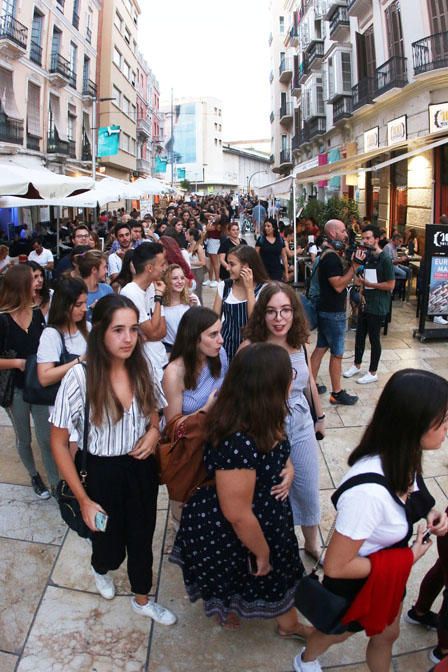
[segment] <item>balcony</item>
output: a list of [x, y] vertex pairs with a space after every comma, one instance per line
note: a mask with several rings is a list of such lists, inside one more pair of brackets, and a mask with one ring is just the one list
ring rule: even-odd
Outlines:
[[142, 158], [137, 158], [137, 171], [146, 175], [150, 175], [151, 171], [151, 162], [146, 159]]
[[83, 84], [83, 88], [82, 93], [84, 101], [85, 100], [92, 100], [96, 98], [97, 90], [96, 83], [89, 79], [84, 79]]
[[317, 116], [306, 122], [306, 127], [308, 131], [308, 136], [310, 140], [314, 137], [322, 135], [326, 132], [326, 118], [323, 116]]
[[372, 0], [348, 0], [348, 11], [350, 15], [359, 19], [363, 19], [372, 14]]
[[23, 145], [24, 135], [24, 125], [22, 121], [11, 119], [5, 115], [0, 115], [0, 141], [19, 145]]
[[415, 76], [438, 69], [448, 67], [448, 32], [437, 33], [412, 43], [414, 72]]
[[312, 40], [306, 50], [307, 65], [307, 69], [313, 71], [319, 70], [324, 54], [324, 40]]
[[272, 124], [274, 121], [275, 117], [275, 113], [272, 111], [270, 114], [270, 123]]
[[339, 42], [344, 42], [350, 38], [350, 22], [347, 8], [343, 6], [338, 5], [331, 15], [329, 20], [330, 24], [330, 39]]
[[290, 125], [293, 120], [293, 106], [292, 102], [286, 102], [280, 107], [279, 114], [279, 118], [280, 124], [285, 125]]
[[356, 85], [352, 87], [352, 95], [353, 101], [352, 105], [353, 111], [373, 103], [373, 99], [375, 84], [375, 77], [363, 77]]
[[352, 116], [352, 96], [342, 96], [333, 101], [333, 124], [335, 125], [342, 120], [343, 120]]
[[27, 149], [35, 151], [40, 151], [40, 139], [39, 137], [33, 136], [27, 133], [27, 137], [26, 144]]
[[306, 122], [304, 126], [299, 132], [298, 136], [299, 147], [305, 144], [309, 143], [310, 139], [308, 124], [307, 126]]
[[289, 38], [291, 46], [297, 47], [299, 45], [299, 41], [298, 26], [294, 25], [290, 28], [289, 33]]
[[69, 142], [60, 140], [57, 132], [49, 132], [47, 140], [47, 153], [55, 154], [59, 154], [67, 156], [69, 155]]
[[374, 98], [378, 98], [380, 96], [393, 89], [402, 88], [408, 83], [407, 70], [407, 59], [403, 57], [394, 56], [376, 69], [376, 81], [375, 85]]
[[300, 67], [294, 74], [292, 79], [291, 86], [291, 95], [296, 97], [300, 96], [301, 92], [300, 81]]
[[84, 142], [82, 146], [82, 161], [88, 161], [88, 162], [92, 161], [92, 153], [91, 146], [89, 142]]
[[77, 73], [71, 70], [70, 72], [69, 81], [69, 86], [76, 90], [77, 86]]
[[281, 60], [279, 68], [279, 78], [280, 82], [284, 83], [288, 83], [291, 78], [293, 74], [292, 63], [292, 59], [286, 57]]
[[72, 158], [76, 159], [76, 141], [71, 139], [69, 139], [68, 142], [68, 154], [70, 158]]
[[40, 66], [42, 66], [42, 49], [39, 44], [31, 40], [30, 45], [30, 60]]
[[17, 21], [12, 15], [7, 14], [0, 17], [0, 53], [10, 58], [15, 59], [26, 53], [27, 47], [28, 30], [26, 26]]
[[75, 12], [73, 12], [72, 23], [75, 29], [79, 30], [79, 23], [80, 19], [79, 15]]
[[292, 137], [292, 151], [294, 152], [300, 149], [300, 133], [301, 132], [297, 133]]
[[302, 84], [305, 82], [310, 72], [310, 70], [308, 66], [308, 60], [307, 56], [305, 52], [303, 52], [302, 56], [302, 60], [300, 64], [299, 65], [299, 74], [298, 72], [299, 79], [299, 83]]
[[70, 82], [71, 74], [70, 62], [59, 54], [54, 52], [51, 56], [50, 68], [49, 70], [51, 83], [56, 87], [61, 88], [65, 86]]
[[91, 29], [87, 27], [86, 30], [86, 40], [88, 44], [91, 44], [92, 42], [92, 31]]
[[136, 127], [137, 133], [147, 139], [151, 138], [151, 125], [149, 121], [145, 118], [138, 118], [137, 121], [137, 125]]
[[280, 162], [280, 167], [285, 168], [289, 163], [292, 167], [292, 163], [291, 150], [288, 146], [288, 148], [282, 149], [280, 152], [280, 157], [279, 164]]

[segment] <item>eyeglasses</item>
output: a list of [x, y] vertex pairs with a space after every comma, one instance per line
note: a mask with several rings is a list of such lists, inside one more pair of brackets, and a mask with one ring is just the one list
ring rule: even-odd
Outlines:
[[271, 320], [277, 319], [279, 317], [285, 319], [291, 318], [294, 310], [290, 307], [285, 307], [278, 310], [268, 308], [265, 312], [266, 319]]
[[292, 380], [296, 380], [298, 374], [297, 370], [293, 367], [292, 368]]

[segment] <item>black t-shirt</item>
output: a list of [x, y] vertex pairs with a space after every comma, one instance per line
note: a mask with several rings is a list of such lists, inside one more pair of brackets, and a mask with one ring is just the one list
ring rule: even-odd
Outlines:
[[[222, 240], [217, 254], [225, 254], [225, 261], [227, 262], [228, 253], [229, 253], [231, 249], [235, 248], [237, 245], [234, 244], [228, 236]], [[220, 264], [220, 279], [223, 280], [230, 278], [229, 272]], [[247, 245], [247, 242], [241, 238], [239, 245]]]
[[256, 247], [260, 248], [260, 255], [270, 279], [275, 280], [282, 280], [284, 271], [282, 261], [282, 250], [285, 245], [284, 240], [278, 235], [273, 243], [269, 242], [263, 234], [256, 240]]
[[346, 304], [347, 288], [340, 292], [338, 292], [330, 285], [329, 278], [344, 275], [342, 260], [336, 252], [329, 251], [324, 253], [319, 260], [318, 271], [320, 294], [318, 307], [320, 311], [329, 312], [345, 312], [346, 308]]
[[[3, 333], [2, 339], [3, 343], [1, 350], [14, 350], [18, 359], [25, 359], [29, 356], [37, 353], [41, 334], [46, 325], [43, 315], [39, 309], [34, 309], [31, 323], [26, 333], [12, 318], [9, 314], [4, 314], [1, 318], [2, 320], [0, 328]], [[14, 369], [14, 385], [23, 390], [24, 382], [24, 373], [18, 369]]]

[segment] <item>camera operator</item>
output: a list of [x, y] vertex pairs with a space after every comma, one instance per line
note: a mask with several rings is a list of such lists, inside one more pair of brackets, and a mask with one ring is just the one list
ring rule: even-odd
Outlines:
[[359, 267], [357, 272], [358, 280], [362, 287], [361, 292], [361, 306], [358, 313], [355, 347], [355, 355], [354, 364], [342, 374], [346, 378], [350, 378], [360, 373], [367, 333], [371, 346], [370, 364], [369, 371], [356, 380], [360, 385], [378, 381], [377, 370], [381, 354], [380, 332], [383, 320], [390, 310], [390, 295], [395, 285], [395, 275], [394, 268], [391, 258], [381, 248], [379, 244], [381, 234], [378, 226], [368, 225], [362, 230], [362, 246], [367, 252], [364, 265]]
[[[329, 371], [332, 387], [330, 398], [330, 404], [353, 405], [359, 400], [357, 396], [351, 395], [341, 388], [341, 375], [346, 325], [346, 309], [347, 287], [352, 281], [357, 268], [363, 264], [365, 259], [365, 251], [357, 250], [350, 260], [348, 267], [345, 271], [342, 258], [348, 243], [348, 237], [344, 222], [337, 220], [329, 220], [326, 224], [324, 229], [325, 239], [319, 260], [318, 271], [319, 288], [318, 313], [318, 334], [316, 347], [311, 357], [312, 376], [316, 379], [323, 356], [330, 349]], [[321, 394], [327, 390], [323, 385], [319, 390]]]

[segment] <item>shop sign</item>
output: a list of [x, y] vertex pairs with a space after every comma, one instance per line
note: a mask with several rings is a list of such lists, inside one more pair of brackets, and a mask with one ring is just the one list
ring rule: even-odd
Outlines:
[[364, 152], [368, 152], [378, 148], [379, 146], [379, 128], [378, 126], [364, 132]]
[[407, 117], [408, 116], [404, 115], [387, 122], [387, 132], [388, 144], [389, 146], [407, 140]]
[[428, 293], [427, 304], [427, 315], [439, 315], [448, 313], [448, 227], [441, 225], [427, 225], [426, 229], [425, 252], [425, 263], [429, 271], [429, 277], [425, 278]]
[[306, 170], [317, 167], [319, 164], [319, 156], [315, 156], [307, 161], [305, 161], [299, 164], [295, 167], [295, 174], [298, 174], [305, 171]]
[[439, 132], [443, 130], [448, 130], [448, 102], [437, 104], [429, 105], [428, 112], [429, 110], [429, 129], [430, 133]]

